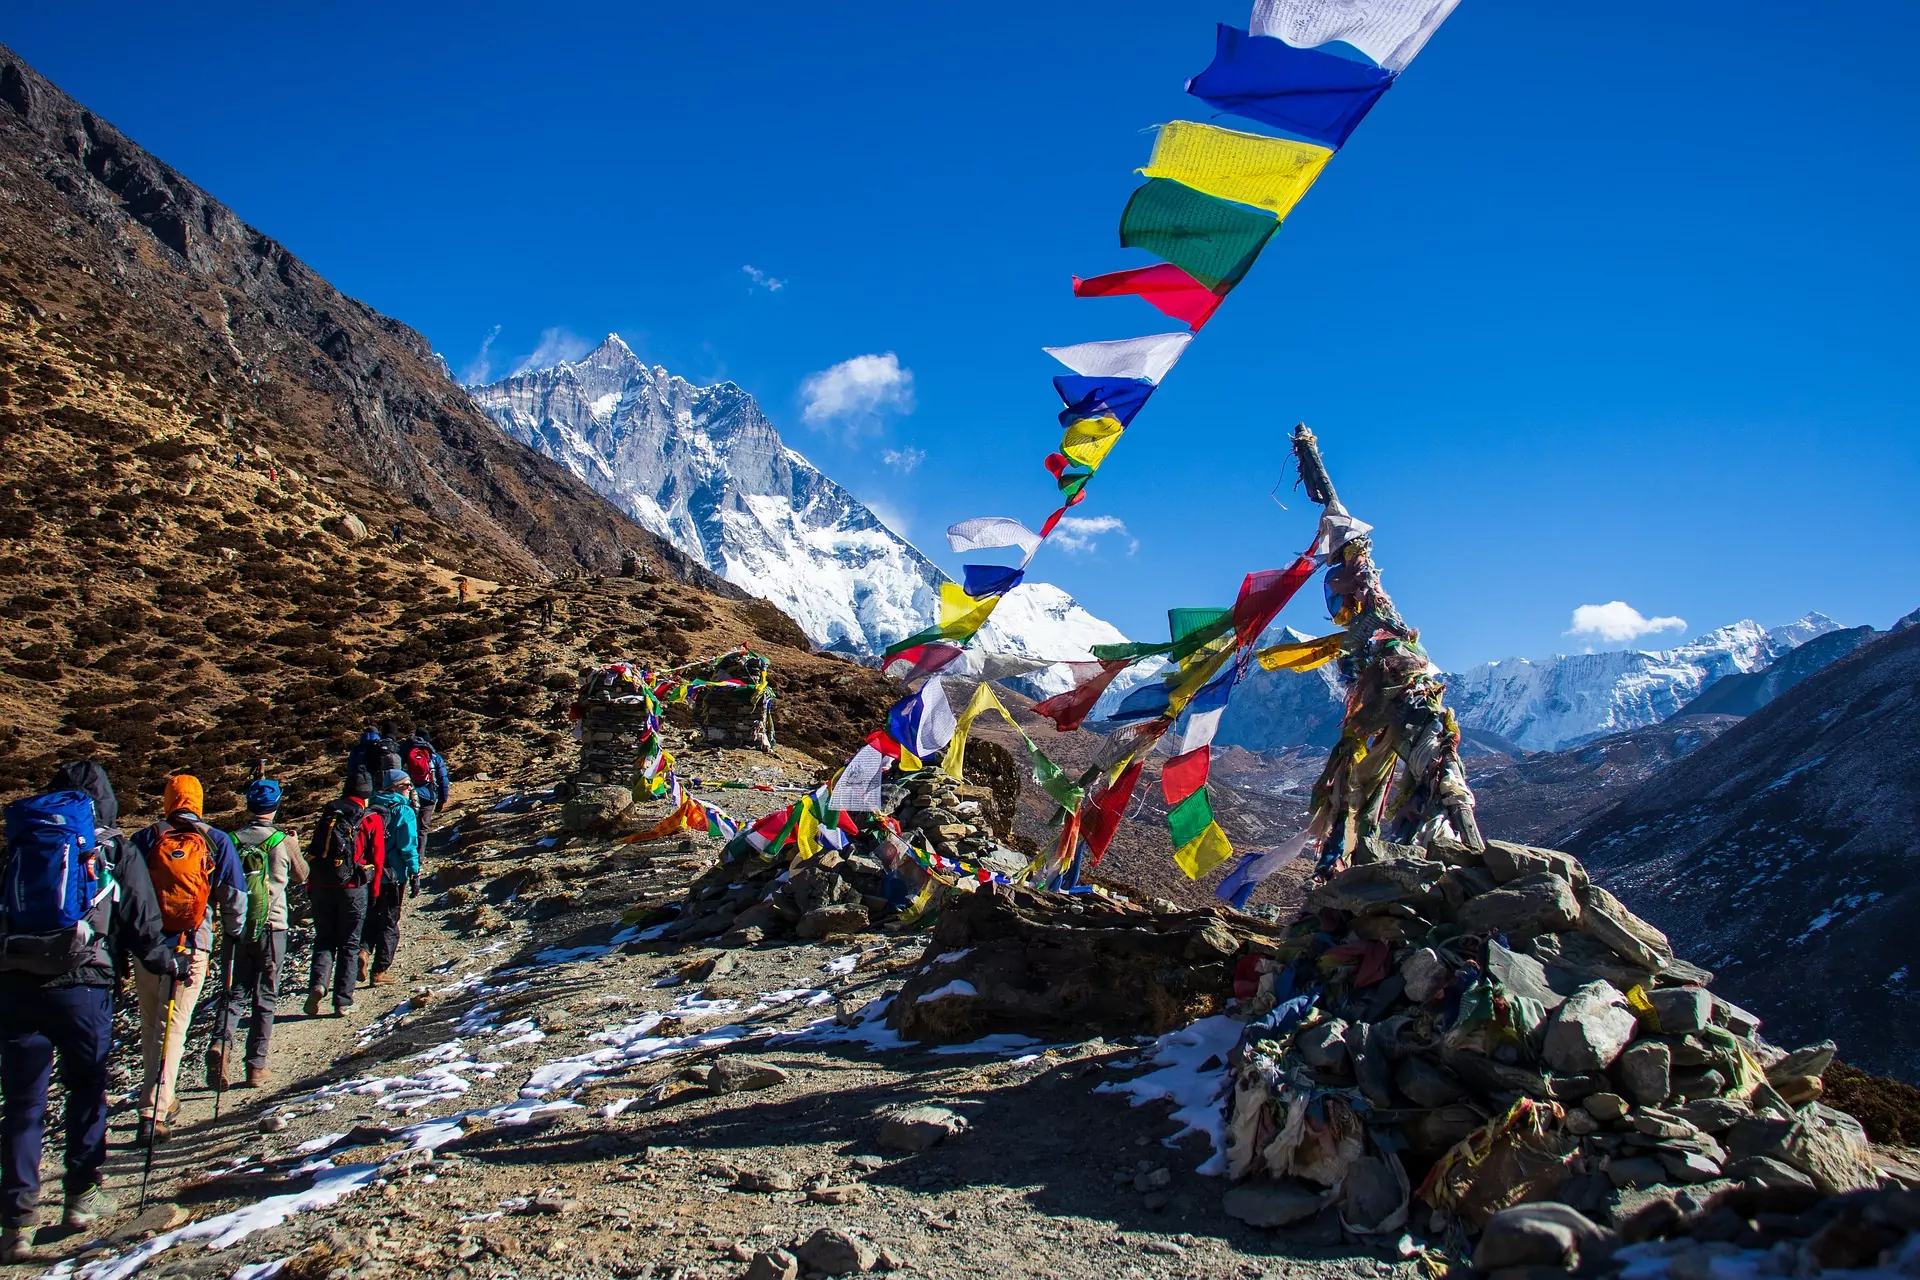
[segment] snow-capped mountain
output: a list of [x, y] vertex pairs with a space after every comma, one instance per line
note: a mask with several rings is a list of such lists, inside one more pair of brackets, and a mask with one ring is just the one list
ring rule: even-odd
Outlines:
[[[821, 646], [869, 656], [930, 623], [944, 573], [853, 496], [785, 443], [752, 396], [730, 381], [702, 387], [641, 361], [617, 335], [610, 335], [584, 358], [466, 389], [507, 435], [556, 459], [642, 523], [741, 588], [778, 604]], [[1090, 658], [1089, 644], [1124, 640], [1119, 630], [1091, 615], [1057, 587], [1035, 582], [1017, 587], [1000, 606], [982, 639], [1000, 651], [1076, 660]], [[1040, 692], [1066, 687], [1065, 671], [1049, 670], [1022, 681]]]
[[[1807, 640], [1842, 628], [1832, 619], [1816, 612], [1771, 631], [1748, 619], [1711, 631], [1681, 646], [1662, 651], [1617, 651], [1491, 662], [1446, 677], [1447, 699], [1464, 726], [1498, 735], [1528, 750], [1549, 751], [1662, 722], [1723, 676], [1760, 670]], [[1256, 750], [1274, 750], [1295, 746], [1330, 746], [1337, 738], [1344, 695], [1330, 667], [1306, 674], [1254, 672], [1235, 695], [1220, 726], [1217, 741]]]

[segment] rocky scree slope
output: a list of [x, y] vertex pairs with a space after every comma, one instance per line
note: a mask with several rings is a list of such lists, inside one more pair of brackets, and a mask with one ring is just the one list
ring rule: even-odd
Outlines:
[[1780, 1039], [1834, 1038], [1856, 1066], [1911, 1081], [1920, 1080], [1920, 984], [1916, 984], [1912, 921], [1920, 905], [1920, 830], [1920, 754], [1911, 749], [1920, 732], [1920, 627], [1887, 634], [1805, 680], [1702, 748], [1667, 767], [1592, 821], [1566, 844], [1625, 901], [1720, 973], [1727, 995], [1769, 1019], [1770, 1032]]
[[[420, 334], [340, 293], [282, 246], [44, 79], [0, 45], [0, 246], [4, 246], [9, 330], [89, 366], [100, 377], [130, 385], [132, 398], [235, 445], [269, 447], [279, 461], [321, 478], [338, 500], [366, 502], [378, 528], [405, 517], [430, 517], [445, 529], [439, 547], [488, 577], [527, 576], [569, 567], [616, 569], [624, 551], [635, 551], [683, 576], [704, 571], [609, 507], [563, 468], [503, 438], [450, 380]], [[97, 402], [83, 403], [53, 376], [17, 370], [7, 432], [26, 430], [21, 409], [103, 445]]]

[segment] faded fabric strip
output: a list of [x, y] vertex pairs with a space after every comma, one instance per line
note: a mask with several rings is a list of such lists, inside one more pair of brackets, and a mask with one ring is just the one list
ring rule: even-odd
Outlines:
[[1099, 663], [1096, 671], [1073, 687], [1034, 704], [1033, 712], [1053, 721], [1062, 732], [1077, 730], [1114, 679], [1131, 664], [1130, 658]]
[[1293, 836], [1272, 851], [1248, 855], [1215, 890], [1216, 896], [1242, 910], [1260, 883], [1306, 852], [1314, 841], [1309, 829]]
[[1278, 39], [1253, 35], [1227, 24], [1218, 25], [1215, 61], [1203, 72], [1189, 80], [1186, 91], [1218, 109], [1291, 132], [1337, 150], [1395, 79], [1395, 72], [1311, 49], [1298, 48]]
[[1213, 314], [1224, 297], [1176, 266], [1163, 263], [1146, 267], [1110, 273], [1086, 279], [1074, 277], [1072, 287], [1076, 297], [1137, 295], [1167, 316], [1186, 322], [1196, 333]]
[[870, 812], [878, 810], [881, 804], [882, 780], [889, 763], [887, 757], [870, 745], [863, 745], [843, 769], [833, 788], [829, 802], [835, 810], [850, 812]]
[[1405, 68], [1454, 9], [1459, 0], [1369, 0], [1365, 3], [1353, 3], [1349, 0], [1255, 0], [1250, 26], [1251, 34], [1280, 39], [1291, 45], [1311, 48], [1339, 39], [1361, 51], [1385, 69], [1397, 72]]
[[1135, 379], [1157, 384], [1179, 359], [1193, 336], [1189, 331], [1120, 340], [1082, 343], [1069, 346], [1042, 348], [1045, 352], [1081, 377], [1108, 379]]
[[947, 529], [947, 537], [951, 550], [957, 553], [1008, 546], [1019, 546], [1029, 557], [1042, 541], [1041, 536], [1030, 531], [1019, 520], [1003, 517], [981, 517], [961, 521]]
[[1280, 223], [1277, 218], [1208, 194], [1169, 178], [1153, 177], [1134, 192], [1121, 216], [1120, 235], [1121, 246], [1140, 248], [1180, 268], [1213, 289], [1222, 292], [1240, 282]]
[[1263, 209], [1282, 220], [1317, 179], [1333, 152], [1326, 146], [1243, 132], [1197, 122], [1177, 121], [1162, 125], [1148, 166], [1140, 171], [1149, 178], [1169, 179], [1205, 194]]

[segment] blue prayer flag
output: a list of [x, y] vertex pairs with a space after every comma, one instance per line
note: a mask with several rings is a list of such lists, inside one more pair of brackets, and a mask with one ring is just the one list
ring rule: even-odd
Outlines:
[[1024, 570], [1018, 567], [991, 565], [967, 564], [964, 568], [963, 590], [969, 597], [980, 599], [1004, 594], [1018, 584], [1024, 576]]
[[1118, 707], [1106, 719], [1107, 724], [1152, 718], [1165, 714], [1169, 704], [1169, 691], [1163, 683], [1156, 682], [1139, 686], [1127, 694]]
[[1107, 378], [1078, 375], [1062, 375], [1053, 379], [1053, 383], [1066, 408], [1059, 416], [1063, 427], [1086, 418], [1111, 416], [1125, 426], [1136, 416], [1155, 388], [1155, 384], [1141, 379]]
[[1337, 150], [1396, 77], [1397, 73], [1309, 48], [1297, 48], [1280, 39], [1253, 35], [1229, 25], [1219, 24], [1215, 62], [1188, 82], [1188, 92], [1221, 110], [1270, 125]]

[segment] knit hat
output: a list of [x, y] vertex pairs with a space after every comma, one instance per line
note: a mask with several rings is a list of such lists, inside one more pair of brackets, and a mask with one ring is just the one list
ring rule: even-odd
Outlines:
[[355, 769], [346, 783], [344, 794], [348, 797], [367, 799], [374, 795], [374, 785], [372, 775], [365, 769]]
[[203, 785], [195, 776], [182, 773], [169, 778], [164, 791], [162, 811], [168, 818], [182, 811], [187, 811], [198, 817], [202, 814], [204, 799]]
[[389, 791], [396, 789], [401, 783], [408, 780], [406, 773], [402, 770], [396, 769], [390, 769], [382, 772], [379, 778], [378, 785], [380, 790]]
[[276, 811], [280, 805], [282, 797], [282, 787], [275, 779], [260, 779], [249, 783], [245, 793], [245, 802], [249, 812], [255, 814], [264, 814]]

